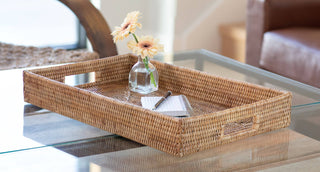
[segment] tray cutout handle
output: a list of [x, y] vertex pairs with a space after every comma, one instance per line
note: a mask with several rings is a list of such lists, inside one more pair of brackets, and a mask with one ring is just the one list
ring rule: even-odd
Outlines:
[[76, 86], [95, 82], [95, 74], [96, 76], [95, 72], [88, 72], [90, 73], [85, 73], [73, 75], [65, 76], [64, 81], [65, 84], [72, 86]]
[[222, 125], [221, 135], [220, 136], [221, 140], [226, 140], [231, 138], [232, 137], [237, 137], [243, 135], [249, 134], [258, 130], [259, 128], [260, 118], [257, 114], [257, 116], [249, 117], [245, 118], [232, 122]]

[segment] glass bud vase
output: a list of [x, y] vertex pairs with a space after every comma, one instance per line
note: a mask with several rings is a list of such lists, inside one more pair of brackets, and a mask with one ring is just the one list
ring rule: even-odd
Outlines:
[[158, 80], [159, 78], [158, 73], [155, 67], [150, 63], [149, 58], [147, 61], [148, 65], [148, 69], [146, 66], [141, 57], [139, 55], [138, 60], [138, 62], [133, 66], [129, 74], [129, 89], [132, 91], [137, 92], [143, 94], [147, 94], [158, 90]]

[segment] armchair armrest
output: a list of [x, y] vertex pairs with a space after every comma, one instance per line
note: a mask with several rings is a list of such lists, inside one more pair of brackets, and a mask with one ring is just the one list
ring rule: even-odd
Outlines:
[[304, 27], [320, 27], [320, 0], [248, 0], [247, 9], [247, 35], [246, 46], [246, 62], [251, 65], [255, 66], [259, 66], [259, 63], [263, 38], [264, 33], [270, 30], [279, 29], [287, 27], [295, 27], [299, 26]]
[[113, 42], [113, 39], [111, 35], [111, 31], [106, 21], [98, 9], [95, 8], [89, 0], [60, 0], [60, 2], [61, 2], [71, 9], [78, 18], [80, 22], [84, 28], [86, 32], [87, 36], [92, 44], [93, 50], [99, 54], [100, 58], [117, 55], [117, 51], [116, 46]]

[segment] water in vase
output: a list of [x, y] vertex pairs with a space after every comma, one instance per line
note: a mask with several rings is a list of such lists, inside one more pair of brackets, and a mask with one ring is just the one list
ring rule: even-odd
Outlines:
[[[137, 92], [143, 94], [147, 94], [152, 92], [158, 90], [158, 73], [156, 69], [154, 68], [152, 64], [150, 65], [149, 66], [149, 70], [148, 70], [145, 68], [143, 62], [142, 64], [138, 64], [134, 65], [129, 74], [129, 87], [131, 91]], [[152, 83], [151, 81], [151, 77], [150, 75], [152, 71], [152, 73], [156, 84]]]

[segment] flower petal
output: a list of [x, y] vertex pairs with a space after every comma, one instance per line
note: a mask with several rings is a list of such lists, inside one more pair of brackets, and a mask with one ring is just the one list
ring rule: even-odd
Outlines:
[[138, 19], [141, 14], [139, 11], [135, 11], [128, 13], [125, 19], [124, 18], [124, 22], [120, 25], [122, 27], [115, 27], [115, 31], [110, 34], [113, 35], [114, 39], [114, 43], [115, 42], [118, 40], [122, 40], [130, 35], [130, 33], [134, 33], [136, 31], [136, 27], [142, 28], [141, 27], [143, 26], [139, 23], [137, 23]]

